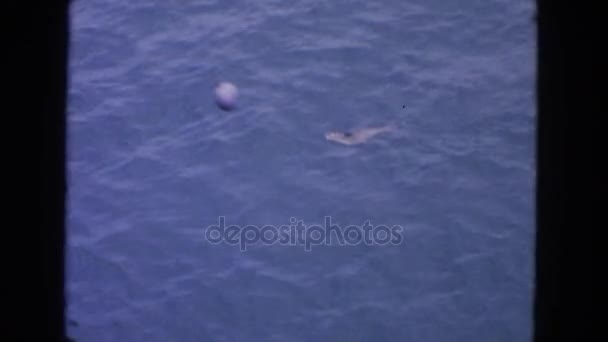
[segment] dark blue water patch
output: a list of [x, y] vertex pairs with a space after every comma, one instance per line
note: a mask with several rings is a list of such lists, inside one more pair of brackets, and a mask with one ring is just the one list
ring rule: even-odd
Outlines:
[[[70, 304], [76, 307], [81, 307], [92, 315], [96, 313], [103, 313], [108, 311], [125, 309], [127, 304], [129, 276], [121, 266], [90, 251], [83, 250], [82, 248], [75, 247], [70, 249], [68, 253], [70, 257], [67, 266], [68, 278], [70, 281], [70, 289], [75, 290], [83, 286], [92, 281], [98, 285], [94, 285], [95, 291], [89, 293], [85, 296], [70, 299]], [[91, 317], [88, 314], [78, 321], [83, 325], [85, 320], [90, 321]]]
[[86, 113], [90, 113], [103, 103], [105, 96], [103, 90], [90, 83], [86, 83], [79, 83], [77, 89], [70, 89], [68, 96], [68, 114], [69, 124], [68, 128], [72, 127], [72, 122], [78, 122], [84, 120], [83, 117]]
[[135, 52], [135, 41], [129, 37], [122, 34], [96, 28], [88, 28], [90, 29], [77, 30], [71, 50], [71, 65], [77, 63], [80, 67], [92, 70], [114, 67], [118, 66], [133, 55]]

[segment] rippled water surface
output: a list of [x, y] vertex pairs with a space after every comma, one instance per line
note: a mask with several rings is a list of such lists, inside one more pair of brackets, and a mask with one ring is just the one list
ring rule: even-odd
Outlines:
[[[68, 332], [77, 341], [393, 341], [470, 342], [529, 341], [531, 330], [534, 231], [535, 37], [533, 1], [339, 0], [223, 0], [118, 1], [76, 0], [72, 5], [69, 119], [68, 315], [72, 321]], [[364, 223], [403, 226], [402, 243], [393, 245], [316, 246], [254, 245], [244, 251], [230, 244], [209, 244], [204, 228], [217, 223], [220, 215], [231, 225], [286, 225], [293, 216], [307, 224], [322, 224], [326, 215], [341, 226]], [[386, 125], [396, 122], [398, 130], [374, 137], [363, 145], [345, 146], [325, 140], [325, 132]], [[240, 92], [238, 111], [222, 112], [213, 103], [213, 89], [217, 81], [234, 81]]]

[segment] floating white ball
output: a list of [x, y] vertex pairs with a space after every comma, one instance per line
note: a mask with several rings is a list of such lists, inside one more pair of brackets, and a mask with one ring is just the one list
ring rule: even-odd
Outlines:
[[232, 110], [236, 107], [236, 103], [238, 95], [238, 91], [237, 87], [233, 84], [229, 82], [222, 82], [217, 85], [215, 92], [216, 103], [220, 109], [228, 111]]

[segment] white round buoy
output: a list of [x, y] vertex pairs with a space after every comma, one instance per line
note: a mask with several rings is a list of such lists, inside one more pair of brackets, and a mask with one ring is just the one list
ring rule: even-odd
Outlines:
[[215, 91], [216, 103], [220, 109], [227, 111], [233, 110], [236, 106], [237, 96], [238, 98], [238, 92], [237, 87], [233, 84], [229, 82], [222, 82], [217, 85]]

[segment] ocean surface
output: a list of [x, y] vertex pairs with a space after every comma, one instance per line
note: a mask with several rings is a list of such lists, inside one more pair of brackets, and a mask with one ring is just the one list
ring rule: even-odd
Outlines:
[[[530, 341], [532, 330], [535, 170], [535, 3], [530, 0], [331, 0], [131, 0], [76, 0], [72, 2], [68, 136], [69, 180], [67, 268], [68, 334], [77, 342], [260, 341], [312, 341], [517, 342]], [[342, 228], [352, 225], [401, 226], [399, 243], [313, 244], [256, 243], [243, 248], [240, 244], [210, 241], [207, 228], [218, 224], [222, 216], [227, 225], [283, 226], [299, 220], [306, 225], [322, 225], [327, 218]], [[324, 133], [390, 125], [398, 128], [349, 147], [325, 139]], [[214, 103], [214, 86], [221, 81], [233, 82], [239, 89], [238, 108], [230, 112], [220, 110]]]

